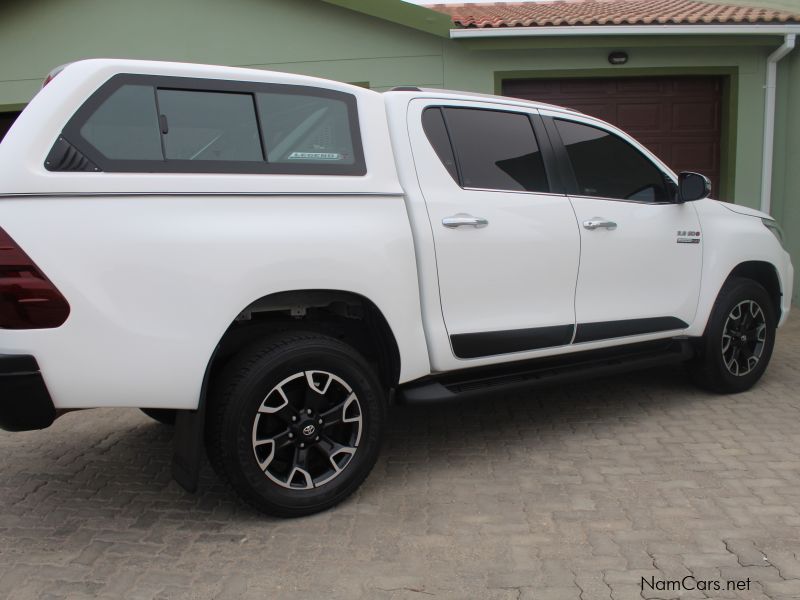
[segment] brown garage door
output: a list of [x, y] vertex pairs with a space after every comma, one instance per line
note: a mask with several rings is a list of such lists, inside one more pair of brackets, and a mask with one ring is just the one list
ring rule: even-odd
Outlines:
[[503, 82], [503, 95], [566, 106], [607, 121], [621, 128], [646, 146], [676, 171], [688, 170], [701, 172], [711, 178], [716, 193], [719, 189], [720, 170], [721, 95], [722, 77], [625, 77], [619, 78], [544, 79], [507, 80]]

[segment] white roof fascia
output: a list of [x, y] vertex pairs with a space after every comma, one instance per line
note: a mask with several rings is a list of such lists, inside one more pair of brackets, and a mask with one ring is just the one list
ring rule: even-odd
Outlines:
[[659, 35], [779, 35], [800, 34], [800, 24], [745, 24], [721, 25], [602, 25], [598, 26], [578, 25], [574, 26], [490, 27], [455, 28], [450, 30], [450, 39], [481, 38], [563, 36]]

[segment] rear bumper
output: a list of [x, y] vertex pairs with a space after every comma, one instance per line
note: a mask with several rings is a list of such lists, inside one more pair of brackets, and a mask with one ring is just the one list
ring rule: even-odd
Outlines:
[[25, 355], [8, 355], [0, 354], [0, 428], [9, 431], [24, 431], [42, 429], [50, 426], [55, 419], [56, 413], [52, 400], [39, 370], [39, 366], [33, 356]]

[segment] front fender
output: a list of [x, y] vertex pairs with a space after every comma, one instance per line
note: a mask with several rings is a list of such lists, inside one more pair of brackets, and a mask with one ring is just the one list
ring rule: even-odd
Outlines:
[[737, 266], [754, 261], [766, 263], [773, 267], [779, 282], [781, 297], [780, 325], [785, 322], [790, 308], [793, 282], [793, 268], [790, 257], [775, 237], [762, 223], [760, 214], [753, 216], [728, 209], [719, 202], [710, 199], [696, 202], [702, 230], [703, 256], [702, 280], [696, 318], [688, 331], [689, 336], [702, 336], [722, 286]]

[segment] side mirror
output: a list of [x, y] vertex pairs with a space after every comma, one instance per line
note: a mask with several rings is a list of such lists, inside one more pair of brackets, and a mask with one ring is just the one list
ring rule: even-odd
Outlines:
[[679, 202], [688, 202], [707, 198], [711, 192], [711, 182], [707, 177], [701, 174], [693, 172], [681, 172], [679, 175], [679, 195], [678, 193]]

